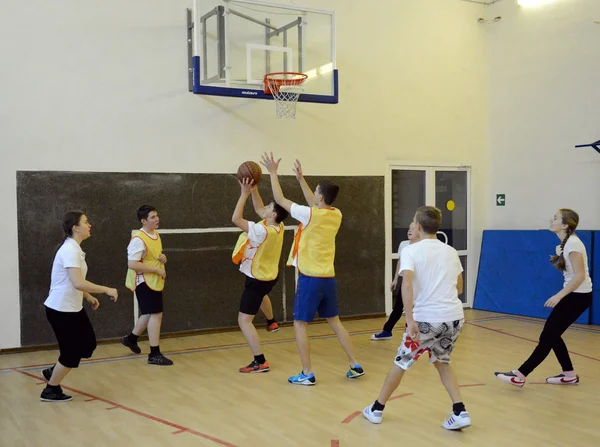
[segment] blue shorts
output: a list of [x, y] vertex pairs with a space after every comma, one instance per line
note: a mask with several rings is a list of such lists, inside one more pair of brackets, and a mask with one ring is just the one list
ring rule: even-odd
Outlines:
[[294, 320], [308, 322], [312, 322], [317, 311], [321, 318], [331, 318], [339, 315], [337, 292], [337, 283], [335, 277], [329, 278], [311, 277], [300, 274], [298, 280], [294, 304]]

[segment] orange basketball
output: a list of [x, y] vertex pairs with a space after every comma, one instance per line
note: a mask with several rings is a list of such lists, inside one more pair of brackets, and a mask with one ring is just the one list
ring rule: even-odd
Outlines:
[[261, 181], [262, 177], [262, 170], [259, 164], [253, 161], [246, 161], [239, 166], [237, 173], [237, 177], [240, 181], [245, 178], [249, 178], [254, 180], [254, 184], [257, 185]]

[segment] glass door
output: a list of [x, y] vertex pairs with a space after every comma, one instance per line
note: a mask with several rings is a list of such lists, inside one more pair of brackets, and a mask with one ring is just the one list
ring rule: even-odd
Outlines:
[[471, 269], [469, 265], [470, 235], [470, 169], [465, 167], [414, 166], [390, 164], [386, 177], [386, 296], [386, 313], [390, 314], [392, 307], [392, 295], [389, 289], [398, 261], [398, 247], [401, 241], [407, 240], [407, 231], [416, 209], [424, 205], [437, 206], [442, 212], [442, 224], [437, 236], [441, 241], [450, 245], [456, 249], [464, 269], [464, 291], [459, 297], [466, 307], [472, 305], [472, 296], [469, 286], [468, 280]]

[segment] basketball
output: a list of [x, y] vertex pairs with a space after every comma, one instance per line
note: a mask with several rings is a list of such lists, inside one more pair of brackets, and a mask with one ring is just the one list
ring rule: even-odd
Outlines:
[[241, 181], [245, 178], [249, 178], [254, 180], [254, 184], [257, 185], [261, 181], [262, 177], [262, 170], [259, 164], [253, 161], [246, 161], [239, 166], [237, 173], [237, 178]]

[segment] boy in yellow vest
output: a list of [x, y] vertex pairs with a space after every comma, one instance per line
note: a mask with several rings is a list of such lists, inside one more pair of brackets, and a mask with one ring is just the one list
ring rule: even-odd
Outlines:
[[[287, 211], [274, 202], [265, 207], [256, 188], [250, 179], [244, 179], [240, 182], [241, 193], [232, 217], [232, 222], [243, 231], [238, 240], [232, 256], [233, 263], [240, 264], [240, 271], [246, 275], [244, 291], [241, 297], [238, 319], [238, 323], [251, 349], [254, 359], [249, 365], [239, 369], [239, 373], [257, 373], [268, 372], [270, 367], [261, 349], [259, 336], [253, 324], [253, 319], [260, 308], [264, 298], [272, 289], [277, 282], [279, 270], [279, 262], [283, 244], [284, 230], [283, 220], [289, 215]], [[264, 220], [256, 223], [243, 219], [243, 212], [247, 199], [251, 194], [256, 213]]]
[[313, 385], [317, 382], [311, 367], [310, 354], [307, 330], [307, 324], [312, 321], [317, 310], [320, 317], [326, 319], [349, 358], [350, 368], [346, 375], [349, 379], [364, 375], [364, 370], [355, 358], [352, 340], [340, 320], [337, 299], [337, 286], [334, 269], [335, 247], [335, 239], [341, 223], [342, 215], [338, 209], [332, 207], [340, 188], [328, 181], [321, 181], [313, 193], [304, 178], [300, 162], [296, 160], [294, 171], [299, 182], [305, 198], [309, 206], [302, 206], [292, 202], [284, 197], [279, 181], [277, 172], [280, 160], [275, 161], [272, 153], [262, 155], [262, 164], [269, 170], [275, 202], [290, 212], [292, 217], [300, 222], [288, 263], [297, 267], [299, 274], [294, 304], [294, 326], [297, 345], [303, 369], [299, 374], [288, 378], [288, 382], [298, 385]]
[[134, 291], [138, 301], [140, 316], [132, 332], [122, 339], [122, 344], [135, 353], [140, 354], [141, 350], [137, 343], [139, 337], [147, 327], [151, 351], [148, 358], [148, 364], [165, 366], [173, 365], [173, 361], [163, 356], [159, 347], [159, 342], [163, 311], [163, 302], [162, 291], [164, 287], [166, 272], [164, 265], [167, 261], [166, 255], [162, 254], [162, 242], [157, 230], [159, 226], [159, 217], [156, 209], [149, 205], [142, 205], [137, 211], [137, 216], [143, 227], [133, 235], [128, 246], [128, 270], [126, 280], [126, 285], [130, 290]]

